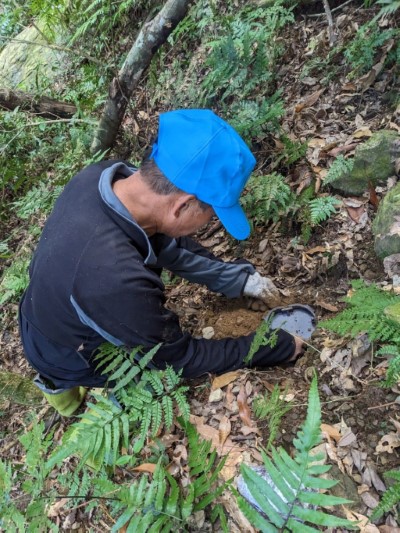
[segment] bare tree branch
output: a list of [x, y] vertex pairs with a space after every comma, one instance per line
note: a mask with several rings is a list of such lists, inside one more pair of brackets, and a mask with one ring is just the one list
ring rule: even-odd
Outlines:
[[94, 153], [108, 149], [113, 145], [120, 125], [125, 113], [129, 100], [143, 73], [149, 65], [154, 54], [186, 14], [190, 0], [168, 0], [154, 19], [144, 25], [129, 53], [118, 75], [111, 83], [109, 89], [109, 97], [107, 101], [92, 142], [91, 151]]
[[25, 111], [37, 114], [43, 117], [52, 119], [57, 117], [66, 118], [70, 118], [76, 113], [77, 109], [73, 104], [62, 102], [45, 97], [37, 97], [31, 94], [20, 91], [7, 89], [0, 89], [0, 107], [12, 110], [18, 107]]

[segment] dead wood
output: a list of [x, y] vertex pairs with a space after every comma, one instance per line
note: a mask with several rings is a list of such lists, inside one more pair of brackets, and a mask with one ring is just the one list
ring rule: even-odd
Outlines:
[[39, 98], [34, 95], [20, 91], [5, 89], [0, 89], [0, 107], [10, 110], [14, 110], [18, 107], [22, 110], [27, 111], [46, 118], [54, 118], [58, 117], [65, 118], [71, 118], [77, 111], [76, 107], [72, 104], [59, 101], [44, 97]]
[[167, 0], [164, 6], [154, 19], [144, 25], [129, 53], [117, 77], [114, 78], [109, 87], [109, 96], [93, 139], [91, 149], [93, 153], [105, 150], [113, 145], [120, 125], [126, 110], [129, 100], [143, 73], [149, 65], [154, 54], [186, 14], [190, 0]]

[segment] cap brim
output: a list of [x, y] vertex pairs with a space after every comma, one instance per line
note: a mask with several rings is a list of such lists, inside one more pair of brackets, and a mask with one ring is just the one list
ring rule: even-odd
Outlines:
[[249, 237], [250, 233], [250, 226], [245, 214], [243, 210], [239, 204], [229, 207], [217, 207], [213, 206], [214, 211], [227, 231], [235, 238], [239, 240], [243, 240]]

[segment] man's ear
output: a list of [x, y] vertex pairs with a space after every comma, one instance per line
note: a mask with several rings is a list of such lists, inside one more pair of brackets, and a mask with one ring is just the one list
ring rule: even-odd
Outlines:
[[196, 200], [195, 195], [185, 193], [180, 195], [174, 200], [171, 211], [172, 215], [176, 218], [178, 218], [188, 210], [193, 204]]

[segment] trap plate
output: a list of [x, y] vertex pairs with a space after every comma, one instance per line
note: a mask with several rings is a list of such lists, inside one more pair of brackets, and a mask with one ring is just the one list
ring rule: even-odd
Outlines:
[[267, 321], [271, 321], [270, 326], [272, 330], [277, 329], [282, 329], [293, 335], [298, 336], [306, 340], [310, 338], [316, 327], [317, 322], [315, 314], [312, 308], [308, 305], [296, 304], [285, 307], [278, 307], [271, 310], [265, 315], [264, 320]]

